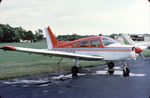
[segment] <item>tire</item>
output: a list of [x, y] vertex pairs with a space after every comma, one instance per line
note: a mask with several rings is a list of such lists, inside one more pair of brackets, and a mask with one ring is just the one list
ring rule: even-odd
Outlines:
[[79, 76], [77, 75], [78, 71], [78, 67], [76, 66], [74, 66], [71, 68], [72, 76]]
[[124, 67], [123, 70], [123, 77], [128, 77], [130, 73], [130, 71], [128, 67]]
[[115, 74], [114, 73], [114, 70], [110, 70], [107, 72], [111, 75]]
[[109, 62], [108, 65], [108, 73], [111, 75], [115, 74], [114, 73], [114, 69], [113, 71], [114, 65], [114, 63], [113, 62]]
[[114, 63], [113, 62], [109, 62], [108, 64], [108, 68], [111, 69], [113, 69], [114, 65]]

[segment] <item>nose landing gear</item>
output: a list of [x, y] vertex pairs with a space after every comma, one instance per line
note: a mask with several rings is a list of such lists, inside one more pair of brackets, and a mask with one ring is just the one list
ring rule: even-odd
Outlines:
[[130, 73], [130, 71], [128, 67], [127, 66], [126, 61], [125, 64], [123, 67], [123, 77], [128, 77]]

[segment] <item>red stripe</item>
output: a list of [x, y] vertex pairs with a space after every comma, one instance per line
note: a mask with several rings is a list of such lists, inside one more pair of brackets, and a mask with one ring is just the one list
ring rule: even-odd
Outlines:
[[1, 48], [0, 49], [12, 51], [16, 51], [16, 48], [12, 46], [5, 46]]

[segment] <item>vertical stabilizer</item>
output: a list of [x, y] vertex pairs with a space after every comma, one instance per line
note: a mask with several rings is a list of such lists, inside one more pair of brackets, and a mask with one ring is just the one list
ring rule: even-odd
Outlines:
[[49, 49], [51, 49], [57, 45], [58, 41], [52, 32], [50, 28], [51, 27], [49, 27], [45, 29], [46, 37], [48, 48]]

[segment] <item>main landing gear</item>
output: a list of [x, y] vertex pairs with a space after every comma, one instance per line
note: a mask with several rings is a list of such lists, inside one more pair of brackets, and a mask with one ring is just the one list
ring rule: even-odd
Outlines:
[[74, 66], [71, 68], [72, 76], [78, 76], [78, 74], [77, 74], [79, 69], [78, 68], [77, 66]]
[[[114, 62], [110, 61], [112, 62], [108, 62], [107, 64], [108, 66], [108, 73], [107, 71], [108, 74], [113, 75], [114, 73]], [[128, 77], [130, 73], [130, 71], [126, 63], [126, 61], [123, 67], [123, 77]]]
[[106, 64], [108, 64], [108, 73], [111, 75], [115, 74], [114, 73], [114, 62], [110, 62]]
[[75, 77], [73, 76], [78, 76], [79, 68], [79, 59], [75, 59], [75, 65], [71, 68], [72, 76]]
[[[72, 76], [75, 77], [73, 76], [78, 76], [79, 68], [79, 59], [75, 59], [75, 65], [71, 68]], [[111, 61], [107, 63], [108, 67], [108, 72], [107, 73], [111, 75], [115, 74], [114, 73], [114, 62]], [[126, 61], [123, 67], [123, 77], [128, 77], [130, 73], [130, 71], [128, 67], [127, 66]]]

